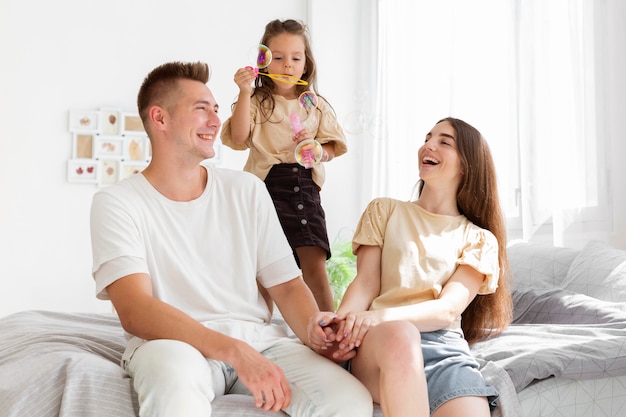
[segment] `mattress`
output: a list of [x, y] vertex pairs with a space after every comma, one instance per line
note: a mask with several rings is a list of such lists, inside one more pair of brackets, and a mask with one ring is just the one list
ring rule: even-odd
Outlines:
[[522, 411], [523, 417], [622, 417], [626, 415], [626, 374], [621, 376], [591, 379], [550, 378], [533, 383], [519, 393], [518, 398]]

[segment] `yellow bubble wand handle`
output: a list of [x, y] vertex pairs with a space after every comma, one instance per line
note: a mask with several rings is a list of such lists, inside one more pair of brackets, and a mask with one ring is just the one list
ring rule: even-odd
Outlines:
[[259, 72], [259, 69], [268, 67], [272, 61], [272, 52], [266, 45], [260, 44], [251, 51], [256, 63], [255, 62], [255, 67], [249, 66], [247, 68], [254, 70], [256, 77], [260, 74], [280, 82], [293, 85], [308, 85], [307, 81], [288, 75], [278, 74], [274, 74]]
[[307, 81], [288, 75], [280, 74], [274, 74], [259, 72], [259, 68], [252, 67], [247, 65], [246, 69], [247, 68], [254, 70], [256, 76], [263, 75], [283, 83], [295, 85], [308, 85]]
[[266, 76], [275, 80], [281, 82], [288, 84], [297, 85], [308, 85], [308, 82], [304, 80], [296, 78], [297, 77], [287, 75], [279, 74], [275, 74], [265, 73], [259, 72], [258, 74]]

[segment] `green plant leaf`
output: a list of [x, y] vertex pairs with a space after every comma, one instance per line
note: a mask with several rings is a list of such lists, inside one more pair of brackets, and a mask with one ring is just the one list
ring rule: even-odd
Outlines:
[[337, 308], [348, 286], [352, 281], [356, 274], [356, 257], [352, 252], [352, 244], [350, 240], [338, 236], [333, 243], [331, 247], [332, 256], [326, 263], [327, 270], [332, 291], [334, 296], [335, 306]]

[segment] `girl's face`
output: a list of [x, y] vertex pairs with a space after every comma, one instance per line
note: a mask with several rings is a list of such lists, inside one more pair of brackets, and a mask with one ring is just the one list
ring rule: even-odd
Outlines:
[[[270, 65], [265, 69], [269, 73], [288, 75], [300, 79], [306, 71], [305, 43], [301, 36], [287, 33], [283, 33], [270, 39], [267, 45], [272, 53], [272, 59]], [[296, 85], [289, 84], [274, 80], [275, 88], [275, 93], [283, 95], [289, 98], [295, 98], [296, 90]]]
[[418, 152], [418, 157], [420, 177], [427, 183], [438, 182], [442, 181], [446, 183], [452, 182], [454, 185], [458, 185], [462, 177], [462, 169], [456, 139], [456, 132], [449, 122], [445, 121], [437, 124], [433, 128], [426, 136], [425, 142], [420, 148]]

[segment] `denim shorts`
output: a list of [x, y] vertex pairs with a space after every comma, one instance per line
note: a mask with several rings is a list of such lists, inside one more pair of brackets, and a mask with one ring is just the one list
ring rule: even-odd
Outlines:
[[[421, 339], [429, 401], [430, 414], [432, 415], [436, 409], [446, 402], [457, 397], [468, 396], [474, 396], [487, 397], [491, 411], [495, 408], [499, 394], [496, 388], [486, 383], [479, 369], [479, 365], [471, 354], [468, 344], [461, 332], [446, 330], [421, 333]], [[351, 360], [340, 364], [346, 370], [351, 371]]]
[[491, 410], [495, 408], [499, 394], [495, 387], [487, 384], [479, 370], [479, 365], [470, 352], [469, 345], [460, 332], [447, 330], [421, 333], [425, 372], [427, 381], [430, 410], [431, 415], [440, 405], [454, 398], [464, 396], [478, 396], [487, 397]]

